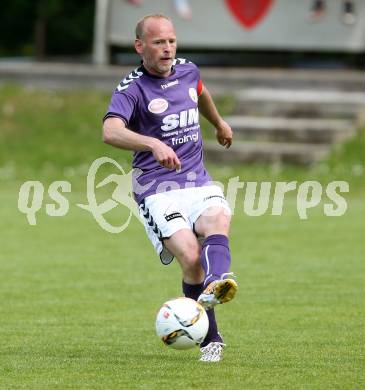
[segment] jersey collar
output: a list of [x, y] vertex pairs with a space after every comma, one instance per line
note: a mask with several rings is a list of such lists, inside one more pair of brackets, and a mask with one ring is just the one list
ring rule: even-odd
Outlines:
[[167, 79], [172, 76], [176, 73], [176, 70], [174, 66], [171, 67], [171, 72], [169, 76], [165, 77], [160, 77], [156, 75], [151, 74], [144, 66], [142, 60], [139, 69], [141, 71], [148, 76], [152, 78], [159, 79], [164, 80], [162, 79]]

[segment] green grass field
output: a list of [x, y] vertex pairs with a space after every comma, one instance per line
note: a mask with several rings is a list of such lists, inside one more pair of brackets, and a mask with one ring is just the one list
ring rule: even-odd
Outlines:
[[[364, 313], [365, 283], [364, 243], [363, 239], [365, 206], [361, 199], [352, 199], [346, 216], [339, 218], [322, 217], [319, 212], [306, 221], [299, 221], [296, 214], [289, 211], [282, 217], [247, 217], [237, 211], [232, 228], [233, 270], [237, 273], [240, 289], [236, 300], [217, 309], [222, 332], [228, 345], [223, 363], [213, 367], [197, 362], [198, 350], [180, 352], [168, 350], [154, 335], [154, 318], [159, 305], [169, 298], [180, 295], [180, 274], [176, 264], [166, 268], [160, 265], [137, 219], [120, 236], [103, 232], [85, 211], [72, 207], [68, 217], [51, 218], [41, 213], [36, 227], [27, 226], [25, 217], [16, 211], [15, 193], [6, 191], [1, 194], [1, 219], [4, 229], [2, 233], [0, 289], [1, 294], [0, 317], [1, 346], [0, 365], [1, 388], [21, 387], [38, 389], [54, 387], [65, 388], [201, 388], [228, 384], [233, 388], [316, 388], [361, 389], [365, 383], [365, 324]], [[76, 203], [83, 194], [76, 194], [69, 199]]]
[[[223, 361], [215, 365], [200, 363], [198, 349], [181, 352], [167, 349], [154, 335], [155, 314], [165, 300], [180, 295], [180, 272], [176, 263], [166, 267], [161, 265], [137, 220], [133, 219], [127, 230], [117, 235], [104, 232], [88, 213], [75, 206], [85, 202], [85, 174], [92, 160], [103, 155], [117, 158], [119, 152], [100, 143], [100, 117], [109, 99], [101, 94], [89, 93], [80, 107], [76, 105], [81, 93], [44, 93], [7, 87], [0, 90], [0, 102], [8, 108], [1, 113], [0, 153], [0, 388], [47, 389], [51, 388], [144, 389], [197, 389], [227, 387], [234, 389], [362, 389], [365, 385], [365, 231], [364, 175], [351, 167], [365, 165], [359, 146], [364, 142], [363, 135], [349, 142], [320, 167], [309, 170], [290, 168], [274, 173], [267, 167], [224, 168], [211, 166], [212, 173], [219, 178], [238, 173], [242, 179], [275, 180], [291, 179], [350, 180], [350, 193], [345, 195], [349, 208], [343, 217], [324, 217], [322, 205], [310, 211], [308, 220], [299, 220], [294, 197], [289, 197], [282, 216], [249, 217], [242, 212], [242, 198], [238, 199], [232, 225], [231, 239], [233, 260], [232, 269], [236, 274], [240, 288], [236, 300], [217, 308], [219, 324], [227, 345]], [[67, 196], [70, 203], [69, 213], [63, 217], [49, 217], [44, 208], [37, 214], [37, 226], [29, 226], [25, 216], [17, 210], [18, 191], [22, 181], [33, 179], [49, 184], [52, 180], [70, 180], [74, 189]], [[126, 213], [122, 206], [110, 212], [109, 220], [118, 224]], [[129, 157], [122, 152], [120, 161], [127, 164]], [[34, 108], [23, 108], [31, 97]], [[51, 110], [45, 102], [51, 100], [57, 103]]]

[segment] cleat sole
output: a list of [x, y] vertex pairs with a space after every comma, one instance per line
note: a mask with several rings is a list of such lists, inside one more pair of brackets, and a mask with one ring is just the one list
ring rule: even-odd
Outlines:
[[237, 291], [237, 283], [232, 279], [224, 279], [226, 280], [219, 281], [215, 287], [214, 295], [220, 303], [225, 303], [233, 299]]
[[198, 299], [198, 302], [207, 310], [212, 309], [215, 305], [224, 303], [228, 302], [234, 298], [238, 287], [236, 282], [232, 279], [223, 279], [225, 280], [220, 280], [211, 285], [202, 293]]

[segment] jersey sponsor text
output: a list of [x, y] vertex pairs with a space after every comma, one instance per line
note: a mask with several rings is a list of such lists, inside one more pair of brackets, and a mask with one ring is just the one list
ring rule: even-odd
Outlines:
[[199, 124], [199, 113], [198, 108], [190, 108], [192, 109], [180, 111], [180, 114], [170, 114], [164, 117], [162, 121], [164, 125], [160, 127], [164, 131], [171, 131], [179, 127], [181, 128], [195, 124]]
[[199, 140], [199, 134], [197, 131], [196, 133], [190, 134], [186, 134], [182, 137], [176, 138], [175, 137], [171, 139], [172, 144], [173, 146], [191, 141], [196, 142]]

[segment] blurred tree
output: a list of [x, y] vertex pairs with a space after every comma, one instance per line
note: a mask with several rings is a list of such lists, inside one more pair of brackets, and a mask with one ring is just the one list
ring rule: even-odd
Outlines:
[[64, 0], [35, 0], [31, 2], [27, 0], [2, 0], [0, 16], [0, 55], [34, 55], [38, 58], [43, 58], [50, 55], [70, 55], [91, 53], [94, 12], [94, 2], [89, 0], [79, 0], [75, 2]]
[[34, 20], [34, 6], [27, 0], [2, 0], [1, 4], [0, 21], [0, 55], [25, 55], [30, 54], [32, 42], [33, 30], [33, 26], [31, 20]]
[[53, 21], [57, 19], [57, 15], [61, 13], [64, 1], [62, 0], [38, 0], [36, 3], [36, 16], [34, 30], [35, 49], [35, 53], [38, 59], [44, 59], [47, 51], [47, 35], [49, 28], [53, 23]]

